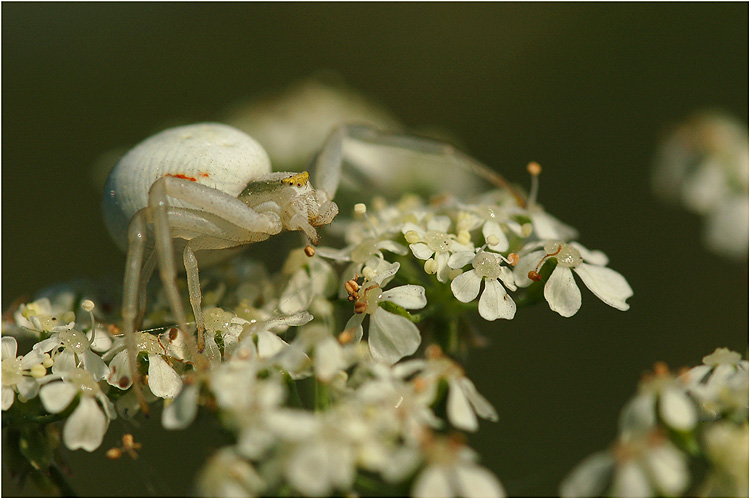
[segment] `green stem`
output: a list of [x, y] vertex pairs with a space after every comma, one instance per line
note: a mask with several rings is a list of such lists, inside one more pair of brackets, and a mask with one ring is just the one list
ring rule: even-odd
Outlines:
[[323, 411], [327, 410], [330, 406], [330, 398], [328, 385], [317, 379], [315, 381], [315, 407], [316, 411]]
[[286, 375], [287, 383], [288, 387], [289, 385], [290, 397], [289, 395], [291, 406], [301, 408], [305, 406], [304, 405], [300, 396], [298, 388], [296, 382], [290, 377], [292, 376]]
[[61, 497], [78, 497], [76, 493], [71, 486], [64, 475], [57, 466], [53, 464], [49, 468], [49, 477], [54, 484], [58, 489]]

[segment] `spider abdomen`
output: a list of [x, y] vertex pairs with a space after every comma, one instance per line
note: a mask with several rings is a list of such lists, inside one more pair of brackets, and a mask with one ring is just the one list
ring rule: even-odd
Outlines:
[[[127, 249], [127, 229], [131, 219], [137, 211], [147, 206], [149, 190], [155, 181], [164, 176], [171, 176], [203, 184], [237, 197], [252, 180], [267, 174], [271, 171], [270, 161], [266, 152], [258, 142], [243, 132], [232, 127], [217, 123], [199, 123], [165, 130], [141, 142], [124, 155], [110, 173], [103, 195], [103, 210], [106, 227], [115, 241], [123, 250]], [[171, 204], [178, 207], [188, 205], [175, 199]]]

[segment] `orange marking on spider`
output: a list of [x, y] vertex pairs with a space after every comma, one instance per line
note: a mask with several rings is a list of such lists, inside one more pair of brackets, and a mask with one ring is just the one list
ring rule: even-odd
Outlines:
[[196, 182], [198, 178], [187, 176], [188, 175], [177, 173], [179, 174], [168, 174], [164, 175], [167, 176], [188, 180], [194, 182]]

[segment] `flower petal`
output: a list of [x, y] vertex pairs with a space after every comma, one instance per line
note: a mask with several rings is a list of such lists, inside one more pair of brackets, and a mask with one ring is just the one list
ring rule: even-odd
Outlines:
[[500, 282], [496, 279], [485, 279], [485, 288], [479, 300], [478, 309], [479, 313], [484, 319], [492, 321], [499, 318], [510, 319], [514, 317], [516, 310], [516, 304], [508, 294]]
[[291, 278], [286, 286], [283, 290], [279, 300], [279, 310], [285, 314], [291, 314], [302, 311], [307, 309], [312, 301], [313, 297], [313, 283], [306, 269], [299, 269]]
[[451, 283], [451, 289], [454, 295], [460, 302], [467, 303], [475, 299], [479, 293], [482, 278], [472, 269], [455, 277]]
[[96, 354], [89, 349], [86, 349], [82, 354], [83, 367], [91, 374], [95, 381], [101, 381], [108, 377], [109, 373], [109, 368], [99, 355]]
[[341, 346], [335, 338], [331, 336], [320, 341], [316, 344], [315, 351], [315, 361], [314, 365], [315, 369], [316, 377], [323, 382], [328, 382], [346, 365]]
[[539, 263], [541, 259], [546, 253], [543, 251], [534, 251], [520, 257], [519, 261], [513, 269], [515, 283], [520, 287], [527, 287], [534, 283], [528, 277], [529, 271], [534, 270]]
[[674, 429], [682, 431], [689, 431], [693, 429], [697, 423], [697, 412], [694, 403], [685, 392], [675, 387], [668, 387], [662, 392], [659, 407], [660, 416], [668, 426]]
[[2, 411], [8, 410], [13, 404], [15, 399], [15, 393], [13, 389], [7, 386], [2, 386], [2, 405], [1, 407]]
[[73, 369], [77, 367], [74, 354], [70, 348], [67, 348], [54, 357], [54, 363], [52, 367], [52, 372], [56, 374], [64, 374], [68, 373]]
[[453, 269], [457, 269], [462, 268], [471, 263], [475, 255], [475, 251], [458, 251], [451, 255], [448, 261], [448, 266]]
[[168, 365], [160, 355], [154, 354], [148, 354], [149, 361], [148, 376], [148, 386], [152, 393], [158, 397], [166, 399], [174, 399], [179, 394], [182, 387], [182, 381], [180, 377], [173, 368]]
[[0, 339], [1, 345], [2, 350], [1, 351], [2, 359], [12, 358], [16, 358], [17, 346], [17, 340], [13, 337], [4, 336]]
[[691, 476], [688, 469], [686, 456], [671, 445], [665, 445], [660, 447], [654, 448], [647, 454], [646, 459], [649, 465], [652, 477], [659, 492], [666, 497], [674, 497], [681, 496], [690, 483]]
[[330, 465], [328, 452], [325, 446], [317, 442], [311, 442], [297, 447], [290, 457], [286, 467], [287, 477], [291, 485], [304, 494], [311, 497], [320, 497], [327, 496], [331, 490], [327, 469]]
[[578, 464], [566, 477], [561, 484], [560, 489], [560, 495], [565, 498], [574, 497], [601, 497], [604, 490], [608, 483], [615, 464], [612, 456], [607, 451], [602, 451], [591, 455]]
[[447, 399], [447, 413], [448, 419], [453, 426], [462, 430], [472, 432], [478, 430], [478, 422], [476, 416], [457, 379], [449, 379], [449, 387]]
[[456, 495], [452, 488], [446, 472], [445, 467], [432, 465], [426, 468], [421, 472], [415, 481], [411, 492], [413, 497], [453, 497]]
[[422, 260], [425, 260], [431, 257], [435, 252], [426, 244], [421, 242], [417, 242], [419, 243], [410, 244], [410, 248], [415, 257]]
[[612, 488], [610, 492], [613, 497], [652, 497], [654, 493], [649, 483], [648, 478], [643, 470], [635, 460], [627, 461], [618, 467], [612, 482]]
[[584, 261], [588, 262], [588, 263], [600, 266], [606, 266], [609, 261], [607, 256], [602, 251], [596, 250], [590, 250], [586, 248], [577, 242], [570, 242], [568, 244], [578, 250], [582, 257]]
[[63, 429], [63, 440], [67, 448], [73, 450], [80, 448], [90, 452], [94, 451], [100, 446], [108, 425], [106, 417], [94, 399], [87, 396], [82, 397], [78, 406], [67, 420]]
[[416, 325], [406, 318], [386, 311], [379, 307], [371, 316], [368, 341], [370, 352], [375, 360], [389, 364], [393, 364], [402, 358], [415, 352], [421, 343], [421, 336]]
[[424, 287], [417, 285], [403, 285], [386, 291], [382, 293], [382, 301], [389, 301], [406, 309], [412, 310], [421, 309], [427, 304]]
[[530, 215], [535, 232], [539, 239], [543, 240], [547, 239], [556, 240], [567, 240], [574, 239], [577, 235], [577, 230], [545, 212], [539, 211]]
[[468, 401], [469, 401], [477, 415], [490, 421], [498, 421], [498, 415], [495, 409], [487, 399], [479, 393], [471, 380], [465, 377], [461, 377], [458, 381], [459, 384]]
[[506, 235], [497, 222], [492, 221], [488, 221], [483, 225], [482, 232], [486, 242], [490, 242], [488, 240], [491, 236], [495, 236], [498, 240], [498, 243], [493, 245], [489, 243], [488, 248], [493, 251], [504, 252], [509, 249], [509, 243]]
[[60, 381], [47, 384], [40, 389], [39, 397], [45, 409], [51, 413], [56, 414], [61, 412], [68, 407], [78, 392], [77, 388], [71, 384]]
[[377, 243], [376, 246], [379, 249], [383, 249], [396, 254], [403, 255], [407, 254], [408, 250], [402, 245], [393, 241], [387, 240], [382, 240]]
[[544, 296], [552, 310], [564, 317], [570, 317], [576, 313], [580, 308], [581, 304], [581, 294], [579, 289], [575, 282], [570, 268], [558, 264], [545, 284], [544, 291]]
[[353, 341], [358, 342], [362, 340], [363, 334], [363, 330], [362, 323], [366, 315], [367, 314], [361, 313], [363, 314], [356, 314], [350, 318], [345, 326], [344, 331], [347, 331], [353, 335]]
[[580, 276], [586, 286], [599, 298], [607, 304], [622, 311], [629, 310], [630, 306], [624, 301], [634, 294], [626, 279], [622, 275], [615, 271], [606, 267], [601, 267], [584, 263], [574, 268], [576, 273]]
[[415, 231], [418, 235], [421, 240], [425, 234], [425, 230], [421, 227], [417, 225], [412, 222], [407, 222], [402, 225], [401, 231], [403, 235], [410, 231]]
[[132, 382], [128, 358], [128, 354], [127, 350], [122, 350], [114, 356], [109, 365], [109, 374], [106, 381], [111, 385], [120, 388], [121, 390], [125, 390], [131, 386]]
[[466, 497], [480, 497], [493, 498], [506, 497], [505, 491], [497, 478], [490, 471], [483, 467], [471, 464], [456, 467], [455, 470], [459, 490], [455, 491], [457, 496]]
[[431, 231], [437, 231], [447, 233], [449, 229], [451, 222], [450, 218], [447, 216], [435, 216], [427, 222], [427, 229]]
[[450, 253], [447, 251], [436, 252], [435, 260], [437, 264], [437, 271], [436, 276], [439, 282], [445, 283], [449, 282], [451, 269], [448, 265], [448, 261], [450, 257]]
[[162, 414], [162, 425], [167, 429], [185, 429], [192, 423], [196, 416], [198, 407], [199, 384], [193, 384], [189, 385], [184, 385], [182, 391], [170, 405], [166, 406]]

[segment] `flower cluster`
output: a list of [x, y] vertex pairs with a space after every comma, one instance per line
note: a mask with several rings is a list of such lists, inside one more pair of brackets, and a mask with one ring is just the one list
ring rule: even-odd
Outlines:
[[748, 260], [748, 217], [749, 205], [748, 192], [749, 164], [747, 126], [724, 114], [712, 111], [704, 111], [691, 117], [674, 129], [662, 144], [658, 153], [652, 179], [653, 190], [658, 195], [704, 217], [703, 239], [710, 250], [720, 255], [739, 260]]
[[[290, 251], [281, 269], [270, 273], [262, 264], [240, 257], [201, 271], [206, 348], [198, 353], [185, 344], [157, 281], [134, 339], [137, 356], [130, 356], [108, 303], [89, 287], [58, 287], [4, 316], [3, 337], [3, 409], [10, 427], [19, 431], [34, 418], [63, 425], [62, 442], [69, 449], [97, 450], [113, 418], [133, 419], [141, 408], [133, 382], [139, 381], [147, 403], [162, 406], [161, 423], [168, 430], [191, 428], [201, 406], [216, 415], [233, 442], [217, 450], [198, 475], [197, 490], [205, 495], [383, 495], [385, 490], [418, 496], [502, 496], [505, 489], [465, 443], [464, 433], [478, 431], [480, 420], [497, 421], [494, 405], [479, 392], [456, 359], [477, 341], [469, 324], [476, 312], [483, 320], [513, 319], [519, 308], [545, 299], [552, 310], [568, 318], [581, 307], [581, 295], [574, 274], [603, 302], [624, 311], [632, 291], [623, 276], [607, 267], [607, 256], [575, 242], [576, 231], [545, 212], [535, 199], [502, 188], [467, 200], [445, 195], [428, 200], [410, 194], [391, 204], [380, 198], [355, 206], [353, 219], [335, 221], [327, 240], [343, 239], [340, 246]], [[122, 448], [110, 449], [109, 456], [134, 455], [139, 448], [131, 435], [125, 435]], [[19, 357], [16, 337], [34, 342], [27, 354]], [[184, 281], [178, 283], [180, 295], [187, 298]], [[54, 438], [35, 444], [54, 447]]]
[[675, 376], [660, 362], [652, 372], [641, 380], [637, 393], [621, 411], [618, 440], [609, 449], [589, 456], [572, 471], [561, 485], [561, 494], [565, 497], [587, 497], [607, 495], [623, 497], [672, 496], [746, 496], [748, 492], [748, 364], [738, 353], [721, 348], [703, 358], [703, 364]]

